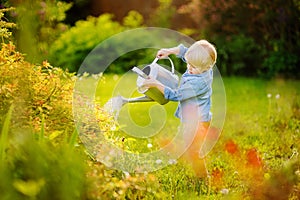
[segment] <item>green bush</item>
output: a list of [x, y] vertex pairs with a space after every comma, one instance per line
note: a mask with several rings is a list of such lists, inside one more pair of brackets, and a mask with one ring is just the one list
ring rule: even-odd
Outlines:
[[89, 17], [84, 21], [82, 20], [77, 22], [75, 26], [71, 28], [60, 36], [52, 45], [50, 51], [50, 61], [56, 65], [73, 72], [76, 72], [85, 58], [91, 50], [95, 47], [102, 41], [113, 35], [118, 33], [124, 30], [124, 29], [119, 23], [112, 21], [112, 15], [108, 14], [104, 14], [97, 18], [93, 17]]
[[15, 46], [11, 43], [9, 44], [3, 44], [0, 53], [1, 66], [0, 67], [0, 82], [1, 86], [0, 93], [0, 120], [3, 120], [3, 116], [7, 113], [8, 109], [11, 105], [14, 105], [14, 119], [13, 125], [18, 127], [23, 126], [30, 127], [35, 130], [39, 130], [41, 126], [42, 118], [45, 118], [45, 128], [50, 134], [54, 131], [71, 132], [73, 131], [72, 107], [72, 97], [74, 81], [73, 74], [66, 72], [59, 68], [52, 67], [48, 62], [43, 62], [42, 65], [34, 65], [25, 61], [23, 55], [15, 50]]
[[273, 77], [279, 75], [284, 75], [290, 77], [299, 77], [300, 74], [298, 68], [300, 61], [298, 55], [290, 52], [286, 49], [284, 49], [282, 42], [278, 41], [274, 42], [273, 43], [273, 51], [269, 52], [267, 57], [262, 64], [263, 64], [263, 68], [261, 72], [261, 75], [267, 77]]
[[66, 11], [71, 8], [72, 4], [57, 0], [39, 0], [35, 1], [21, 1], [23, 2], [8, 1], [3, 3], [2, 6], [7, 7], [13, 6], [16, 8], [11, 12], [6, 12], [6, 20], [12, 21], [18, 24], [18, 28], [14, 32], [14, 42], [18, 47], [18, 51], [26, 54], [29, 61], [34, 63], [41, 62], [47, 58], [49, 50], [50, 45], [56, 40], [59, 35], [68, 29], [68, 26], [64, 22], [66, 15]]
[[221, 72], [225, 75], [235, 75], [252, 76], [257, 74], [262, 62], [263, 58], [263, 50], [260, 45], [255, 42], [253, 38], [241, 34], [239, 35], [234, 35], [228, 39], [218, 39], [216, 43], [217, 48], [219, 56], [217, 64]]
[[18, 135], [12, 142], [15, 144], [8, 149], [6, 162], [0, 164], [0, 172], [1, 184], [0, 182], [1, 199], [44, 199], [42, 200], [51, 199], [83, 199], [85, 188], [85, 169], [83, 160], [78, 153], [74, 151], [68, 146], [54, 147], [53, 145], [45, 143], [41, 143], [34, 140], [29, 135], [27, 136], [22, 133], [22, 135]]
[[1, 199], [76, 199], [83, 199], [85, 188], [85, 163], [84, 165], [82, 154], [74, 150], [74, 143], [71, 138], [68, 142], [63, 142], [59, 147], [54, 145], [48, 140], [43, 140], [44, 132], [43, 128], [39, 134], [39, 140], [35, 140], [30, 130], [22, 129], [16, 131], [9, 126], [13, 120], [12, 115], [13, 107], [12, 105], [6, 115], [0, 137], [0, 183]]
[[171, 0], [158, 0], [159, 4], [159, 5], [151, 16], [149, 22], [151, 26], [155, 26], [159, 27], [170, 28], [172, 24], [171, 23], [172, 18], [174, 15], [176, 11], [176, 8], [172, 5], [173, 1]]
[[[53, 67], [46, 61], [39, 65], [34, 65], [26, 61], [23, 54], [19, 53], [10, 41], [11, 32], [7, 23], [0, 23], [1, 30], [0, 34], [5, 34], [9, 43], [2, 43], [0, 54], [0, 122], [1, 126], [0, 141], [0, 199], [8, 200], [13, 199], [71, 199], [122, 199], [126, 198], [143, 199], [156, 199], [166, 195], [160, 190], [158, 182], [153, 175], [128, 175], [116, 170], [109, 170], [103, 165], [90, 159], [86, 154], [83, 147], [78, 140], [72, 117], [72, 99], [74, 82], [77, 78], [72, 74], [64, 71], [60, 68]], [[100, 125], [109, 129], [110, 119], [102, 114]]]
[[[71, 28], [59, 37], [53, 44], [50, 50], [50, 62], [57, 66], [59, 66], [72, 72], [84, 73], [78, 70], [81, 65], [82, 64], [93, 67], [93, 69], [86, 70], [90, 73], [94, 73], [98, 74], [105, 65], [101, 61], [105, 62], [106, 60], [113, 61], [109, 66], [106, 72], [111, 73], [123, 73], [135, 66], [151, 63], [155, 57], [157, 49], [153, 49], [149, 47], [158, 47], [161, 43], [161, 35], [157, 35], [143, 30], [134, 32], [133, 36], [129, 31], [133, 28], [137, 28], [142, 27], [143, 19], [139, 13], [135, 11], [130, 11], [127, 16], [123, 18], [123, 25], [112, 20], [113, 15], [107, 14], [103, 14], [97, 18], [93, 17], [89, 17], [85, 20], [78, 21], [75, 26]], [[174, 59], [177, 69], [182, 70], [180, 59]], [[169, 66], [170, 65], [167, 60], [165, 64]], [[111, 38], [109, 37], [113, 36], [112, 40], [105, 40]], [[118, 35], [121, 32], [125, 34]], [[101, 44], [100, 48], [96, 47]], [[164, 63], [164, 61], [159, 62]]]
[[72, 98], [74, 79], [74, 74], [66, 72], [59, 68], [52, 67], [49, 63], [45, 61], [40, 65], [35, 65], [26, 61], [24, 55], [17, 51], [15, 46], [12, 42], [11, 31], [7, 29], [15, 25], [3, 20], [3, 12], [10, 10], [9, 8], [5, 10], [1, 10], [0, 33], [2, 38], [6, 38], [1, 45], [0, 54], [0, 121], [2, 122], [3, 118], [11, 105], [14, 105], [13, 119], [13, 127], [30, 127], [34, 130], [40, 130], [42, 119], [43, 117], [45, 121], [45, 128], [50, 134], [54, 131], [73, 132], [72, 109]]
[[12, 36], [12, 33], [10, 29], [15, 27], [16, 25], [14, 23], [8, 22], [2, 19], [6, 18], [5, 17], [5, 12], [11, 11], [15, 9], [12, 8], [9, 8], [5, 9], [0, 9], [0, 36], [2, 41], [0, 42], [5, 43], [8, 41], [6, 40], [10, 40]]

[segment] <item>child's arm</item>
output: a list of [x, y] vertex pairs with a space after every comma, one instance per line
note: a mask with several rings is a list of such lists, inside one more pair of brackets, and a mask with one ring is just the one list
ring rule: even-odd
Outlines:
[[165, 87], [162, 83], [155, 79], [151, 77], [149, 79], [145, 79], [144, 83], [143, 81], [143, 86], [141, 87], [144, 87], [148, 89], [149, 88], [156, 87], [160, 92], [164, 94]]
[[145, 80], [142, 87], [144, 88], [151, 88], [155, 87], [156, 88], [163, 94], [165, 98], [170, 100], [173, 101], [184, 101], [184, 100], [192, 98], [196, 96], [203, 95], [204, 98], [206, 96], [204, 96], [208, 91], [209, 93], [210, 88], [206, 86], [206, 83], [200, 83], [201, 85], [199, 86], [199, 81], [196, 80], [192, 81], [185, 81], [180, 87], [176, 89], [172, 89], [162, 84], [162, 83], [155, 79], [150, 77], [149, 79], [145, 79]]
[[167, 48], [160, 49], [157, 53], [156, 57], [159, 58], [164, 58], [170, 55], [171, 54], [179, 55], [178, 54], [180, 53], [180, 49], [178, 45], [177, 47]]
[[156, 57], [159, 58], [164, 58], [170, 55], [171, 54], [173, 54], [180, 58], [185, 62], [186, 62], [186, 61], [184, 57], [185, 54], [188, 49], [187, 47], [186, 47], [182, 44], [179, 45], [175, 47], [170, 48], [166, 48], [160, 49], [157, 53]]

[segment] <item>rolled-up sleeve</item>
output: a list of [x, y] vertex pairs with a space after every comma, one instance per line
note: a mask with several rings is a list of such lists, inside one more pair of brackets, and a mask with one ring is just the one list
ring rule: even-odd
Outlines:
[[172, 101], [183, 101], [197, 96], [205, 93], [208, 88], [204, 86], [199, 88], [194, 87], [195, 83], [194, 85], [187, 82], [183, 84], [182, 84], [180, 88], [176, 89], [172, 89], [168, 87], [165, 87], [164, 91], [164, 95], [166, 99], [168, 99]]
[[177, 90], [172, 90], [171, 88], [167, 87], [165, 87], [164, 90], [164, 95], [165, 99], [167, 99], [173, 101], [179, 101], [178, 93]]
[[176, 57], [181, 58], [185, 63], [186, 61], [184, 57], [186, 52], [187, 52], [188, 48], [186, 47], [182, 44], [181, 44], [179, 45], [178, 46], [179, 50], [179, 54], [175, 56], [178, 56]]

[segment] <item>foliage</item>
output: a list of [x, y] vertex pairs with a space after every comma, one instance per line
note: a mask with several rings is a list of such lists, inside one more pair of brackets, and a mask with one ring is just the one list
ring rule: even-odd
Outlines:
[[4, 164], [5, 156], [5, 152], [7, 148], [8, 142], [8, 136], [10, 125], [12, 114], [13, 106], [11, 106], [7, 114], [3, 123], [3, 127], [1, 132], [0, 143], [0, 164], [2, 165]]
[[[15, 117], [14, 124], [22, 124], [37, 130], [39, 129], [43, 116], [45, 119], [45, 129], [48, 131], [72, 131], [73, 127], [71, 106], [73, 85], [73, 74], [68, 73], [59, 68], [52, 67], [50, 64], [45, 61], [42, 65], [33, 65], [25, 61], [23, 55], [16, 51], [14, 46], [11, 42], [10, 44], [2, 44], [2, 47], [0, 57], [1, 64], [0, 71], [0, 78], [1, 88], [0, 92], [1, 106], [0, 112], [2, 117], [7, 112], [10, 105], [15, 105], [14, 110], [19, 112], [13, 116]], [[57, 122], [62, 122], [62, 124]]]
[[[258, 44], [257, 45], [253, 39], [242, 34], [238, 35], [234, 35], [230, 37], [227, 37], [226, 41], [223, 41], [223, 39], [216, 40], [218, 52], [218, 60], [217, 64], [222, 74], [227, 75], [238, 75], [249, 76], [257, 75], [260, 69], [261, 64], [263, 60], [263, 52]], [[224, 44], [226, 43], [228, 44], [223, 46], [217, 44]]]
[[[217, 144], [207, 157], [207, 165], [211, 178], [208, 183], [198, 179], [191, 172], [188, 165], [180, 162], [176, 163], [156, 172], [145, 174], [132, 174], [109, 169], [85, 154], [84, 146], [77, 139], [77, 131], [74, 131], [71, 105], [74, 81], [78, 79], [72, 74], [52, 66], [46, 61], [39, 65], [30, 63], [25, 60], [24, 55], [15, 50], [15, 46], [10, 42], [2, 43], [0, 55], [0, 117], [1, 123], [0, 148], [0, 181], [1, 199], [184, 199], [197, 199], [201, 198], [214, 199], [266, 199], [270, 198], [283, 199], [298, 199], [300, 188], [299, 182], [300, 178], [299, 150], [300, 114], [299, 81], [276, 79], [269, 81], [257, 79], [233, 78], [225, 78], [227, 101], [227, 116], [222, 135]], [[114, 122], [99, 109], [100, 120], [104, 123], [100, 125], [110, 139], [120, 143]], [[106, 94], [101, 100], [110, 98], [116, 81], [113, 76], [106, 77], [106, 84], [113, 84], [109, 87], [98, 87], [97, 94]], [[172, 135], [177, 128], [177, 124], [171, 120], [163, 134]], [[139, 111], [140, 107], [147, 107], [138, 105], [132, 113], [137, 118], [143, 118]], [[139, 151], [144, 151], [147, 147], [142, 144]], [[237, 50], [242, 42], [237, 38]], [[244, 40], [251, 43], [245, 36], [240, 36]], [[132, 143], [125, 143], [130, 150]], [[88, 80], [94, 76], [81, 77]], [[87, 83], [83, 87], [90, 87]]]
[[[49, 49], [51, 44], [57, 39], [59, 35], [68, 29], [68, 26], [63, 23], [66, 17], [66, 11], [70, 9], [73, 3], [68, 3], [57, 0], [40, 0], [38, 1], [27, 1], [14, 5], [16, 8], [15, 12], [11, 14], [18, 24], [18, 30], [17, 28], [16, 38], [18, 46], [18, 50], [23, 53], [27, 53], [27, 60], [34, 62], [40, 62], [46, 59], [49, 53]], [[32, 12], [28, 12], [29, 9]]]
[[[299, 6], [296, 1], [292, 0], [285, 1], [281, 0], [270, 2], [259, 0], [249, 2], [241, 0], [220, 1], [216, 0], [209, 1], [205, 0], [191, 0], [190, 3], [179, 8], [178, 12], [190, 15], [197, 25], [198, 30], [200, 30], [200, 37], [204, 37], [216, 42], [217, 47], [222, 49], [222, 54], [227, 54], [229, 59], [231, 55], [230, 49], [225, 47], [234, 45], [230, 39], [244, 34], [245, 41], [241, 44], [245, 45], [244, 48], [248, 49], [247, 43], [251, 40], [255, 47], [251, 52], [246, 51], [247, 57], [256, 59], [259, 55], [259, 59], [257, 63], [249, 63], [249, 59], [238, 60], [239, 69], [244, 64], [245, 71], [244, 75], [265, 75], [270, 77], [277, 75], [278, 73], [290, 76], [292, 73], [294, 77], [300, 76], [297, 72], [300, 61], [297, 55], [299, 51], [300, 19], [300, 13]], [[221, 61], [221, 69], [229, 70], [228, 65], [233, 65], [229, 60]], [[237, 72], [233, 66], [232, 73], [235, 74]], [[238, 54], [243, 57], [243, 53]], [[228, 70], [224, 73], [230, 73]], [[256, 73], [248, 73], [253, 71]]]
[[[84, 175], [85, 167], [82, 155], [73, 150], [73, 144], [71, 140], [68, 143], [62, 142], [59, 147], [53, 145], [49, 139], [45, 140], [39, 137], [39, 140], [35, 140], [33, 134], [29, 131], [23, 128], [22, 131], [16, 131], [10, 126], [10, 122], [13, 122], [12, 116], [13, 106], [11, 106], [5, 118], [0, 137], [0, 175], [1, 181], [0, 185], [1, 195], [1, 199], [82, 199], [85, 195], [85, 190], [86, 180]], [[40, 131], [40, 136], [44, 135], [43, 130]]]
[[265, 59], [263, 63], [263, 67], [260, 74], [266, 77], [273, 77], [278, 75], [280, 76], [281, 75], [289, 77], [300, 77], [299, 70], [297, 70], [299, 63], [299, 59], [297, 54], [287, 52], [286, 50], [280, 41], [275, 41], [273, 50], [269, 53], [267, 58]]
[[[65, 132], [72, 131], [73, 127], [71, 105], [74, 79], [73, 78], [73, 74], [66, 72], [59, 68], [52, 67], [49, 63], [45, 61], [40, 65], [33, 65], [26, 61], [23, 54], [19, 53], [12, 42], [7, 43], [2, 43], [2, 47], [0, 50], [0, 101], [0, 120], [2, 121], [9, 108], [14, 104], [14, 110], [19, 112], [13, 112], [14, 121], [12, 125], [17, 127], [21, 125], [31, 129], [40, 130], [40, 125], [43, 117], [45, 120], [45, 129], [51, 133], [56, 131]], [[2, 28], [6, 26], [2, 19], [0, 24], [4, 24]], [[64, 124], [57, 123], [62, 121]]]
[[40, 23], [42, 25], [40, 25], [38, 33], [39, 37], [38, 48], [43, 55], [48, 55], [50, 46], [58, 37], [61, 34], [69, 28], [63, 22], [66, 17], [66, 11], [67, 11], [71, 8], [72, 4], [71, 3], [67, 3], [60, 1], [52, 1], [46, 0], [48, 1], [41, 2], [40, 5], [41, 6], [39, 10], [38, 11]]
[[88, 189], [88, 199], [147, 199], [151, 200], [158, 199], [166, 199], [168, 196], [168, 194], [160, 188], [160, 184], [158, 179], [155, 175], [151, 174], [130, 174], [126, 172], [123, 173], [115, 170], [111, 170], [107, 169], [104, 165], [98, 163], [88, 162], [90, 168], [87, 174], [91, 183]]
[[[143, 18], [137, 11], [130, 11], [127, 16], [123, 18], [123, 25], [111, 19], [114, 17], [110, 14], [104, 14], [98, 17], [89, 17], [85, 20], [78, 21], [74, 27], [62, 34], [60, 38], [54, 42], [51, 48], [51, 54], [50, 61], [55, 65], [67, 69], [72, 72], [77, 72], [84, 60], [86, 65], [95, 67], [88, 73], [98, 74], [99, 72], [105, 66], [99, 66], [103, 60], [113, 60], [106, 72], [119, 74], [130, 70], [132, 67], [140, 64], [151, 63], [155, 56], [157, 49], [146, 48], [161, 44], [159, 40], [161, 36], [157, 35], [151, 35], [146, 31], [141, 31], [130, 37], [124, 37], [124, 35], [133, 28], [137, 28], [142, 27]], [[143, 48], [135, 50], [138, 45], [143, 47]], [[118, 35], [122, 30], [125, 34], [123, 35]], [[112, 39], [107, 41], [111, 36], [115, 36]], [[101, 48], [97, 49], [99, 44]], [[177, 61], [176, 65], [181, 61]]]
[[176, 10], [174, 6], [172, 6], [172, 0], [159, 0], [159, 5], [151, 16], [150, 25], [153, 26], [168, 28], [172, 27], [171, 26], [171, 20]]
[[[51, 48], [51, 61], [56, 65], [60, 66], [69, 70], [73, 72], [77, 72], [81, 64], [87, 55], [99, 44], [106, 39], [116, 34], [129, 28], [136, 28], [141, 26], [143, 22], [143, 18], [139, 13], [135, 11], [131, 11], [123, 20], [124, 25], [121, 24], [112, 20], [113, 16], [110, 14], [104, 14], [98, 17], [88, 17], [87, 20], [82, 20], [78, 21], [74, 27], [62, 34], [58, 40], [54, 42]], [[128, 65], [127, 61], [138, 53], [131, 53], [130, 56], [125, 56], [125, 58], [121, 58], [123, 67]], [[112, 50], [107, 47], [107, 56], [115, 52], [109, 52]], [[122, 41], [116, 41], [121, 44], [116, 44], [117, 46], [122, 45]]]
[[1, 195], [1, 199], [80, 199], [84, 199], [86, 190], [85, 167], [83, 157], [77, 152], [72, 150], [71, 146], [65, 144], [55, 148], [51, 143], [45, 142], [39, 142], [33, 139], [33, 136], [29, 133], [23, 132], [15, 135], [13, 139], [11, 136], [7, 143], [7, 147], [5, 153], [5, 159], [1, 161], [0, 170], [0, 175], [1, 181], [0, 185]]
[[128, 15], [124, 17], [123, 21], [123, 25], [126, 27], [131, 28], [137, 28], [142, 27], [143, 23], [144, 20], [142, 15], [136, 11], [134, 10], [130, 10], [132, 11], [129, 11]]
[[77, 22], [75, 26], [68, 31], [64, 32], [53, 44], [50, 51], [50, 60], [56, 65], [69, 70], [73, 72], [77, 71], [84, 59], [92, 49], [102, 41], [115, 34], [120, 32], [125, 29], [118, 23], [112, 21], [112, 15], [108, 14], [105, 14], [97, 18], [95, 17], [88, 17], [86, 21], [81, 20]]
[[[154, 176], [141, 175], [123, 176], [119, 171], [109, 170], [103, 165], [90, 160], [78, 143], [77, 133], [74, 129], [72, 118], [72, 98], [74, 79], [73, 74], [51, 66], [47, 61], [43, 62], [42, 66], [26, 62], [24, 56], [15, 50], [13, 43], [2, 44], [0, 61], [1, 85], [1, 117], [2, 131], [0, 137], [0, 181], [1, 199], [82, 199], [111, 198], [122, 199], [127, 196], [138, 198], [159, 198], [164, 196], [164, 192], [159, 192], [158, 184]], [[109, 127], [110, 120], [107, 116], [107, 121], [102, 123], [103, 127]], [[89, 170], [87, 172], [85, 162], [88, 163]], [[103, 114], [101, 120], [106, 118]]]
[[0, 42], [3, 43], [7, 42], [7, 40], [10, 40], [12, 36], [12, 34], [11, 30], [8, 30], [15, 27], [16, 25], [14, 23], [8, 22], [4, 19], [5, 17], [5, 12], [11, 11], [15, 9], [11, 8], [8, 8], [6, 9], [0, 9], [0, 36], [2, 41]]

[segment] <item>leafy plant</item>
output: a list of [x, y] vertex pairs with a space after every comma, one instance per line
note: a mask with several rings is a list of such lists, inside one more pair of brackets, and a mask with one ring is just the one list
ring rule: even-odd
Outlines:
[[[16, 32], [16, 38], [18, 46], [18, 50], [23, 53], [26, 53], [28, 60], [35, 63], [43, 62], [41, 61], [46, 60], [49, 54], [49, 50], [51, 45], [59, 36], [59, 35], [68, 30], [68, 26], [64, 22], [66, 17], [66, 13], [71, 7], [73, 3], [69, 3], [57, 0], [38, 0], [40, 1], [24, 2], [20, 3], [16, 5], [16, 9], [13, 15], [17, 22], [19, 26]], [[32, 12], [28, 12], [29, 9]]]
[[226, 75], [233, 75], [252, 76], [258, 73], [261, 65], [263, 61], [263, 51], [260, 45], [256, 43], [254, 39], [241, 34], [238, 35], [233, 35], [226, 38], [226, 40], [222, 39], [216, 40], [216, 44], [218, 51], [218, 60], [217, 65], [222, 73]]
[[[14, 110], [18, 110], [18, 114], [14, 114], [15, 119], [14, 122], [15, 125], [20, 124], [31, 126], [38, 131], [43, 115], [45, 118], [45, 129], [49, 131], [62, 130], [68, 129], [73, 130], [71, 105], [74, 79], [72, 79], [73, 74], [66, 72], [59, 68], [52, 67], [49, 63], [43, 62], [43, 66], [33, 65], [25, 61], [23, 55], [16, 51], [14, 45], [10, 43], [11, 44], [3, 44], [0, 57], [1, 62], [0, 75], [1, 90], [0, 91], [1, 107], [0, 111], [3, 115], [12, 104], [15, 105]], [[57, 120], [65, 123], [60, 125]]]
[[138, 28], [143, 26], [143, 24], [144, 20], [142, 15], [138, 12], [134, 10], [130, 10], [132, 11], [129, 11], [128, 15], [123, 18], [123, 24], [125, 27], [132, 28]]
[[263, 76], [267, 77], [271, 77], [283, 75], [291, 77], [298, 77], [299, 75], [297, 68], [297, 65], [299, 65], [300, 61], [297, 55], [293, 53], [289, 52], [285, 49], [282, 47], [284, 46], [281, 41], [277, 41], [272, 43], [274, 44], [273, 48], [273, 51], [270, 52], [268, 57], [264, 60], [263, 65], [263, 69], [260, 71]]
[[13, 8], [9, 8], [5, 9], [0, 9], [0, 31], [1, 43], [5, 43], [10, 40], [12, 39], [12, 33], [10, 29], [11, 29], [17, 26], [16, 25], [15, 23], [7, 22], [5, 19], [5, 13], [11, 11], [15, 9]]
[[[192, 0], [178, 9], [178, 13], [188, 15], [194, 21], [194, 26], [198, 31], [199, 38], [205, 37], [212, 41], [216, 41], [223, 37], [223, 41], [216, 42], [218, 49], [222, 49], [222, 54], [219, 60], [226, 74], [230, 74], [243, 75], [269, 77], [274, 77], [279, 73], [286, 76], [299, 77], [296, 69], [300, 66], [297, 57], [299, 50], [300, 21], [299, 2], [292, 0], [286, 2], [282, 1], [270, 2], [258, 0], [249, 2], [241, 0], [230, 0], [226, 1], [212, 0]], [[273, 49], [276, 45], [279, 49], [277, 50]]]
[[0, 137], [0, 161], [1, 165], [4, 165], [5, 157], [5, 153], [7, 149], [8, 142], [8, 138], [10, 123], [12, 114], [13, 106], [11, 106], [6, 116], [4, 121], [3, 126]]
[[173, 1], [171, 0], [159, 0], [159, 5], [151, 16], [150, 22], [150, 25], [159, 27], [170, 28], [171, 26], [171, 21], [174, 14], [176, 10], [174, 6], [172, 6]]
[[6, 158], [0, 167], [0, 173], [1, 181], [0, 185], [1, 195], [1, 199], [62, 199], [84, 199], [86, 189], [85, 168], [83, 157], [67, 145], [62, 145], [59, 147], [54, 147], [51, 143], [36, 141], [30, 133], [23, 132], [22, 134], [15, 134], [15, 137], [9, 139], [11, 144], [7, 150]]
[[53, 44], [50, 49], [50, 61], [56, 65], [73, 72], [77, 72], [78, 69], [85, 58], [92, 49], [97, 46], [100, 42], [117, 33], [118, 33], [125, 29], [117, 22], [112, 21], [112, 14], [105, 14], [98, 17], [88, 17], [86, 21], [82, 20], [76, 22], [75, 26], [71, 28], [67, 31], [62, 34]]
[[[32, 127], [37, 130], [41, 127], [40, 124], [43, 115], [45, 118], [45, 130], [49, 130], [49, 126], [52, 131], [60, 130], [67, 130], [69, 126], [70, 130], [73, 130], [71, 105], [74, 79], [73, 78], [73, 74], [66, 72], [59, 68], [55, 68], [45, 61], [40, 65], [34, 65], [26, 61], [24, 55], [17, 51], [15, 45], [10, 41], [2, 44], [0, 51], [0, 112], [1, 114], [0, 119], [3, 120], [3, 116], [8, 112], [8, 108], [13, 104], [14, 106], [14, 110], [19, 112], [13, 112], [13, 126], [21, 126]], [[8, 23], [1, 18], [1, 30], [7, 30], [6, 35], [11, 35], [10, 31], [6, 28]], [[56, 121], [59, 117], [65, 124], [61, 126]], [[9, 10], [1, 10], [2, 13]], [[12, 40], [12, 38], [7, 39]]]

